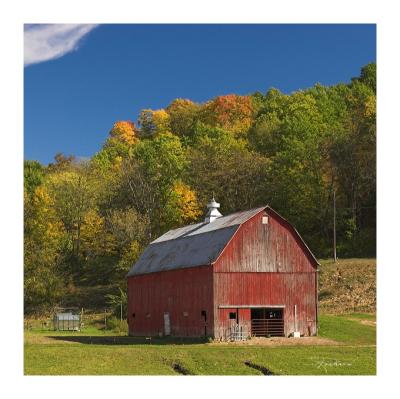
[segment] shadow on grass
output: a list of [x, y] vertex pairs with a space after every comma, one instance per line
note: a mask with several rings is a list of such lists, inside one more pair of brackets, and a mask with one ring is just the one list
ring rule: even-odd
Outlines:
[[47, 336], [49, 338], [60, 341], [75, 342], [75, 343], [99, 345], [190, 345], [203, 344], [209, 341], [205, 338], [183, 338], [167, 337], [163, 338], [155, 337], [140, 337], [118, 336], [81, 336], [77, 335], [69, 336], [64, 335], [60, 336]]

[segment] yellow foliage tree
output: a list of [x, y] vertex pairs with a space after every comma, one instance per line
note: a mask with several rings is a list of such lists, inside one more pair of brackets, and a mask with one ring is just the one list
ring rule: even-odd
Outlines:
[[163, 109], [158, 110], [144, 109], [140, 114], [139, 118], [139, 122], [141, 129], [141, 136], [152, 136], [158, 134], [162, 134], [170, 132], [170, 115]]
[[133, 122], [129, 121], [118, 121], [114, 123], [114, 124], [109, 134], [111, 139], [117, 140], [127, 144], [131, 145], [135, 144], [138, 140], [137, 135], [136, 128]]
[[36, 188], [32, 196], [24, 192], [24, 289], [25, 311], [38, 310], [43, 306], [47, 306], [55, 303], [61, 294], [61, 280], [58, 274], [59, 253], [65, 232], [62, 224], [58, 218], [54, 209], [54, 203], [49, 193], [45, 187], [41, 185]]
[[198, 203], [196, 193], [187, 185], [180, 181], [177, 181], [174, 185], [169, 202], [167, 206], [166, 213], [170, 222], [166, 223], [172, 227], [192, 223], [196, 221], [202, 212]]
[[100, 256], [105, 256], [115, 254], [117, 245], [112, 235], [106, 230], [104, 218], [98, 213], [96, 209], [90, 209], [84, 216], [81, 231], [81, 251], [85, 258]]
[[118, 270], [124, 272], [124, 274], [129, 271], [132, 266], [136, 261], [140, 255], [141, 249], [139, 242], [137, 240], [133, 240], [130, 244], [131, 245], [127, 246], [123, 252], [120, 260], [117, 267]]

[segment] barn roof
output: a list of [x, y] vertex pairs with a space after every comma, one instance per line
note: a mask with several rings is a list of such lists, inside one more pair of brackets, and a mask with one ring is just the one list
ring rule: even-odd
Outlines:
[[211, 264], [219, 255], [225, 247], [240, 225], [265, 208], [264, 207], [254, 209], [240, 212], [218, 218], [211, 223], [202, 222], [169, 231], [155, 240], [149, 245], [129, 272], [128, 276], [189, 267]]
[[[220, 217], [211, 223], [203, 222], [168, 231], [157, 239], [151, 242], [130, 270], [128, 276], [192, 267], [212, 264], [216, 260], [240, 226], [242, 224], [266, 208], [272, 209], [268, 206], [264, 206], [257, 208], [235, 213], [225, 216]], [[299, 236], [305, 247], [317, 264], [319, 264], [296, 230], [292, 227], [294, 232]], [[273, 211], [278, 216], [284, 220], [280, 215]]]

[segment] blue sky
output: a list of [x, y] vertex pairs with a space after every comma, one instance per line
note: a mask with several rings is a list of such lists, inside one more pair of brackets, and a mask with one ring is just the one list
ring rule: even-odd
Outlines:
[[309, 87], [318, 82], [327, 85], [345, 82], [358, 75], [362, 66], [376, 60], [376, 25], [193, 25], [71, 25], [65, 29], [60, 26], [25, 26], [24, 109], [24, 159], [35, 159], [47, 165], [58, 151], [80, 157], [89, 157], [99, 150], [114, 122], [118, 120], [136, 120], [141, 109], [148, 108], [157, 109], [165, 107], [175, 98], [189, 98], [200, 103], [216, 96], [230, 93], [247, 94], [257, 91], [265, 93], [270, 87], [275, 87], [286, 93]]

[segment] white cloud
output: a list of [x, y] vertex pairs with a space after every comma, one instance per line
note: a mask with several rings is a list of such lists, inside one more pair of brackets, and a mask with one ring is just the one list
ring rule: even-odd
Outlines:
[[38, 24], [34, 25], [25, 25], [24, 34], [24, 64], [25, 66], [58, 58], [76, 49], [81, 39], [98, 25], [92, 24]]

